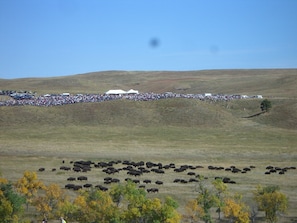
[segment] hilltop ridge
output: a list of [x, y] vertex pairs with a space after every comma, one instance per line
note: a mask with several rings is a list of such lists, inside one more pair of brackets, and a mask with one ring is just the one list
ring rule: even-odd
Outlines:
[[257, 94], [274, 97], [297, 97], [297, 69], [255, 69], [239, 70], [212, 70], [190, 71], [108, 71], [79, 74], [69, 76], [42, 78], [0, 79], [0, 90], [11, 89], [17, 90], [20, 89], [34, 91], [39, 94], [68, 92], [73, 93], [103, 93], [111, 89], [122, 89], [124, 90], [135, 89], [141, 92], [149, 92], [162, 93], [167, 92], [200, 94], [208, 92], [217, 94], [221, 93], [226, 94], [238, 94], [257, 95]]

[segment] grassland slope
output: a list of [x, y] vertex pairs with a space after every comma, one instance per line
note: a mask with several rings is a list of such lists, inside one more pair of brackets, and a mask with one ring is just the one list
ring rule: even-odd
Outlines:
[[161, 126], [200, 127], [218, 127], [234, 121], [232, 115], [220, 106], [192, 99], [171, 99], [147, 102], [141, 101], [131, 101], [123, 99], [98, 103], [84, 103], [69, 105], [49, 107], [22, 106], [20, 107], [0, 107], [1, 116], [0, 121], [1, 126], [13, 126], [17, 127], [28, 126], [49, 126], [86, 125], [95, 126], [102, 125], [127, 127], [136, 126]]
[[29, 90], [37, 92], [37, 94], [56, 93], [68, 92], [73, 93], [103, 93], [111, 89], [122, 89], [124, 90], [135, 89], [141, 92], [150, 92], [161, 93], [169, 91], [180, 93], [204, 93], [208, 92], [213, 93], [259, 95], [278, 97], [297, 97], [297, 69], [261, 69], [239, 70], [213, 70], [191, 71], [176, 72], [170, 71], [109, 71], [88, 73], [69, 76], [45, 78], [0, 79], [0, 89], [5, 90], [9, 89], [16, 90]]

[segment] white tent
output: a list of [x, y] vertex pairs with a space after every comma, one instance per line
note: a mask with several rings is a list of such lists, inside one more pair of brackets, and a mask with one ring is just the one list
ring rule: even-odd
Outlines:
[[126, 92], [120, 89], [116, 89], [118, 90], [110, 90], [105, 93], [105, 94], [110, 95], [117, 95], [126, 94]]
[[131, 89], [128, 91], [127, 90], [127, 94], [139, 94], [139, 91]]

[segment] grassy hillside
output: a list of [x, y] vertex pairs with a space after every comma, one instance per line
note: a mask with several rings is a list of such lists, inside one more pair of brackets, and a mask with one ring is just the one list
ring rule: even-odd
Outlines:
[[0, 79], [0, 90], [13, 89], [18, 90], [18, 89], [35, 91], [39, 94], [68, 92], [73, 93], [103, 93], [110, 89], [122, 89], [124, 90], [135, 89], [141, 92], [150, 92], [161, 93], [169, 91], [180, 93], [207, 93], [242, 94], [255, 95], [259, 94], [274, 97], [297, 97], [297, 92], [296, 88], [297, 84], [297, 69], [266, 69], [262, 70], [216, 70], [173, 72], [161, 71], [155, 72], [133, 71], [118, 71], [98, 72], [61, 77], [45, 78], [27, 78], [7, 80]]
[[218, 105], [210, 104], [199, 100], [175, 99], [162, 100], [149, 102], [139, 101], [136, 102], [123, 99], [124, 100], [111, 101], [96, 103], [85, 103], [45, 108], [43, 107], [33, 107], [29, 106], [21, 107], [1, 107], [1, 117], [0, 121], [1, 125], [10, 126], [19, 126], [28, 125], [33, 126], [37, 125], [40, 126], [44, 125], [49, 126], [74, 125], [89, 125], [93, 126], [102, 125], [130, 127], [135, 126], [174, 126], [187, 127], [196, 126], [215, 127], [220, 126], [227, 122], [232, 122], [232, 116]]
[[[260, 108], [261, 99], [237, 100], [213, 103], [192, 99], [171, 99], [147, 102], [143, 101], [131, 101], [123, 99], [119, 100], [96, 103], [88, 103], [74, 104], [52, 107], [35, 107], [31, 106], [17, 107], [0, 107], [1, 116], [0, 121], [0, 126], [14, 126], [18, 127], [27, 126], [53, 126], [84, 125], [96, 126], [101, 125], [129, 127], [140, 126], [153, 126], [157, 127], [164, 126], [192, 127], [205, 128], [212, 128], [232, 126], [240, 119], [244, 117], [248, 117], [259, 112]], [[296, 101], [292, 99], [270, 99], [274, 108], [269, 113], [250, 119], [255, 122], [270, 126], [289, 129], [297, 129], [297, 122]]]

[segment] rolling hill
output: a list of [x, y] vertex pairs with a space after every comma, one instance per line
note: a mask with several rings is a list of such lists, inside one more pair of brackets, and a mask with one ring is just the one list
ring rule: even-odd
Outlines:
[[66, 92], [75, 93], [103, 93], [110, 89], [122, 89], [124, 90], [135, 89], [141, 92], [150, 92], [161, 93], [165, 92], [188, 93], [204, 93], [208, 92], [213, 93], [258, 95], [259, 94], [268, 97], [283, 97], [296, 98], [297, 94], [296, 85], [297, 87], [297, 69], [268, 69], [256, 70], [214, 70], [192, 71], [175, 72], [171, 71], [115, 71], [98, 72], [59, 77], [43, 78], [2, 79], [0, 79], [0, 90], [10, 89], [21, 90], [29, 90], [37, 92], [37, 94], [56, 93]]
[[[142, 92], [150, 92], [161, 93], [169, 91], [177, 93], [206, 93], [204, 92], [232, 94], [262, 95], [272, 101], [273, 107], [272, 111], [267, 115], [253, 118], [253, 122], [276, 127], [292, 129], [297, 129], [296, 99], [297, 95], [297, 69], [275, 69], [271, 70], [216, 70], [177, 72], [158, 71], [160, 72], [120, 71], [97, 72], [60, 77], [44, 78], [0, 79], [0, 90], [26, 90], [35, 91], [38, 96], [47, 93], [56, 93], [69, 92], [73, 94], [80, 93], [103, 93], [110, 89], [136, 89]], [[237, 123], [237, 119], [257, 113], [259, 109], [260, 100], [238, 100], [213, 104], [207, 103], [197, 100], [170, 99], [151, 102], [133, 102], [126, 100], [89, 104], [80, 104], [46, 108], [28, 107], [0, 108], [1, 114], [0, 122], [1, 126], [44, 125], [67, 125], [71, 124], [82, 125], [98, 125], [121, 126], [127, 127], [136, 125], [140, 126], [161, 125], [167, 126], [210, 127], [220, 127]]]

